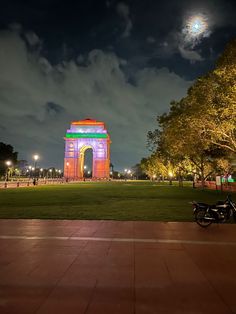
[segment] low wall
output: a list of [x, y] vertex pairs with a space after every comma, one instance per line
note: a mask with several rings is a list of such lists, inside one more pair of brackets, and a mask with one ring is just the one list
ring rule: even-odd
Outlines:
[[[223, 184], [220, 186], [216, 186], [216, 182], [214, 181], [205, 181], [204, 184], [204, 188], [215, 190], [229, 191], [236, 192], [236, 182], [221, 183]], [[202, 184], [201, 181], [197, 181], [199, 182], [195, 182], [195, 187], [198, 188], [202, 188]]]
[[36, 181], [36, 184], [34, 184], [33, 180], [28, 180], [10, 181], [0, 181], [0, 188], [11, 188], [26, 187], [38, 185], [54, 184], [63, 183], [64, 181], [65, 180], [61, 179], [57, 178], [59, 179], [40, 179]]

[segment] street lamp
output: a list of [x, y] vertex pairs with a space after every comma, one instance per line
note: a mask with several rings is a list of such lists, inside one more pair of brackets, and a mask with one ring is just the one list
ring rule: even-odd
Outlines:
[[9, 167], [13, 164], [12, 163], [9, 159], [8, 161], [6, 161], [7, 168], [6, 173], [6, 181], [10, 180], [9, 179], [8, 175], [9, 171]]
[[52, 177], [52, 169], [49, 169], [50, 175], [51, 173], [51, 179]]
[[36, 168], [37, 162], [39, 158], [39, 155], [35, 154], [33, 157], [34, 161], [35, 175], [33, 176], [36, 176]]
[[43, 168], [40, 168], [41, 178], [43, 177]]

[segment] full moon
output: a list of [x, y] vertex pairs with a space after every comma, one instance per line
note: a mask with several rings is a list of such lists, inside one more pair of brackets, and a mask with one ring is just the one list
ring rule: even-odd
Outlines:
[[186, 26], [186, 30], [187, 34], [191, 37], [198, 37], [202, 35], [204, 35], [205, 32], [207, 32], [208, 26], [207, 20], [204, 16], [200, 15], [194, 15], [196, 16], [191, 16], [187, 21]]

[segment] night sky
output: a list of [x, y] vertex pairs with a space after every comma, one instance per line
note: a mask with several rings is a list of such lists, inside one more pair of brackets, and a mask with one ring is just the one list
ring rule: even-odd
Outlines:
[[[0, 141], [11, 144], [20, 153], [19, 157], [31, 162], [33, 153], [38, 153], [41, 157], [40, 164], [45, 167], [54, 166], [62, 169], [64, 154], [64, 136], [71, 121], [84, 119], [88, 117], [105, 122], [112, 139], [111, 160], [117, 170], [133, 166], [149, 153], [146, 147], [146, 133], [156, 127], [156, 116], [168, 110], [170, 101], [180, 99], [185, 95], [188, 88], [198, 76], [203, 75], [213, 67], [216, 59], [223, 50], [227, 42], [236, 36], [236, 1], [217, 0], [213, 1], [169, 1], [145, 0], [115, 1], [111, 0], [61, 1], [44, 0], [40, 1], [18, 1], [6, 0], [1, 2], [0, 17]], [[191, 22], [195, 16], [204, 22], [204, 30], [197, 36], [191, 32]], [[194, 25], [197, 29], [203, 25]]]

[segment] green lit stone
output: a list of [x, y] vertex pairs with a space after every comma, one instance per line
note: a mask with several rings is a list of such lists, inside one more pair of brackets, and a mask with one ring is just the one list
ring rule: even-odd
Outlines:
[[67, 133], [66, 136], [66, 138], [106, 138], [109, 136], [105, 133]]

